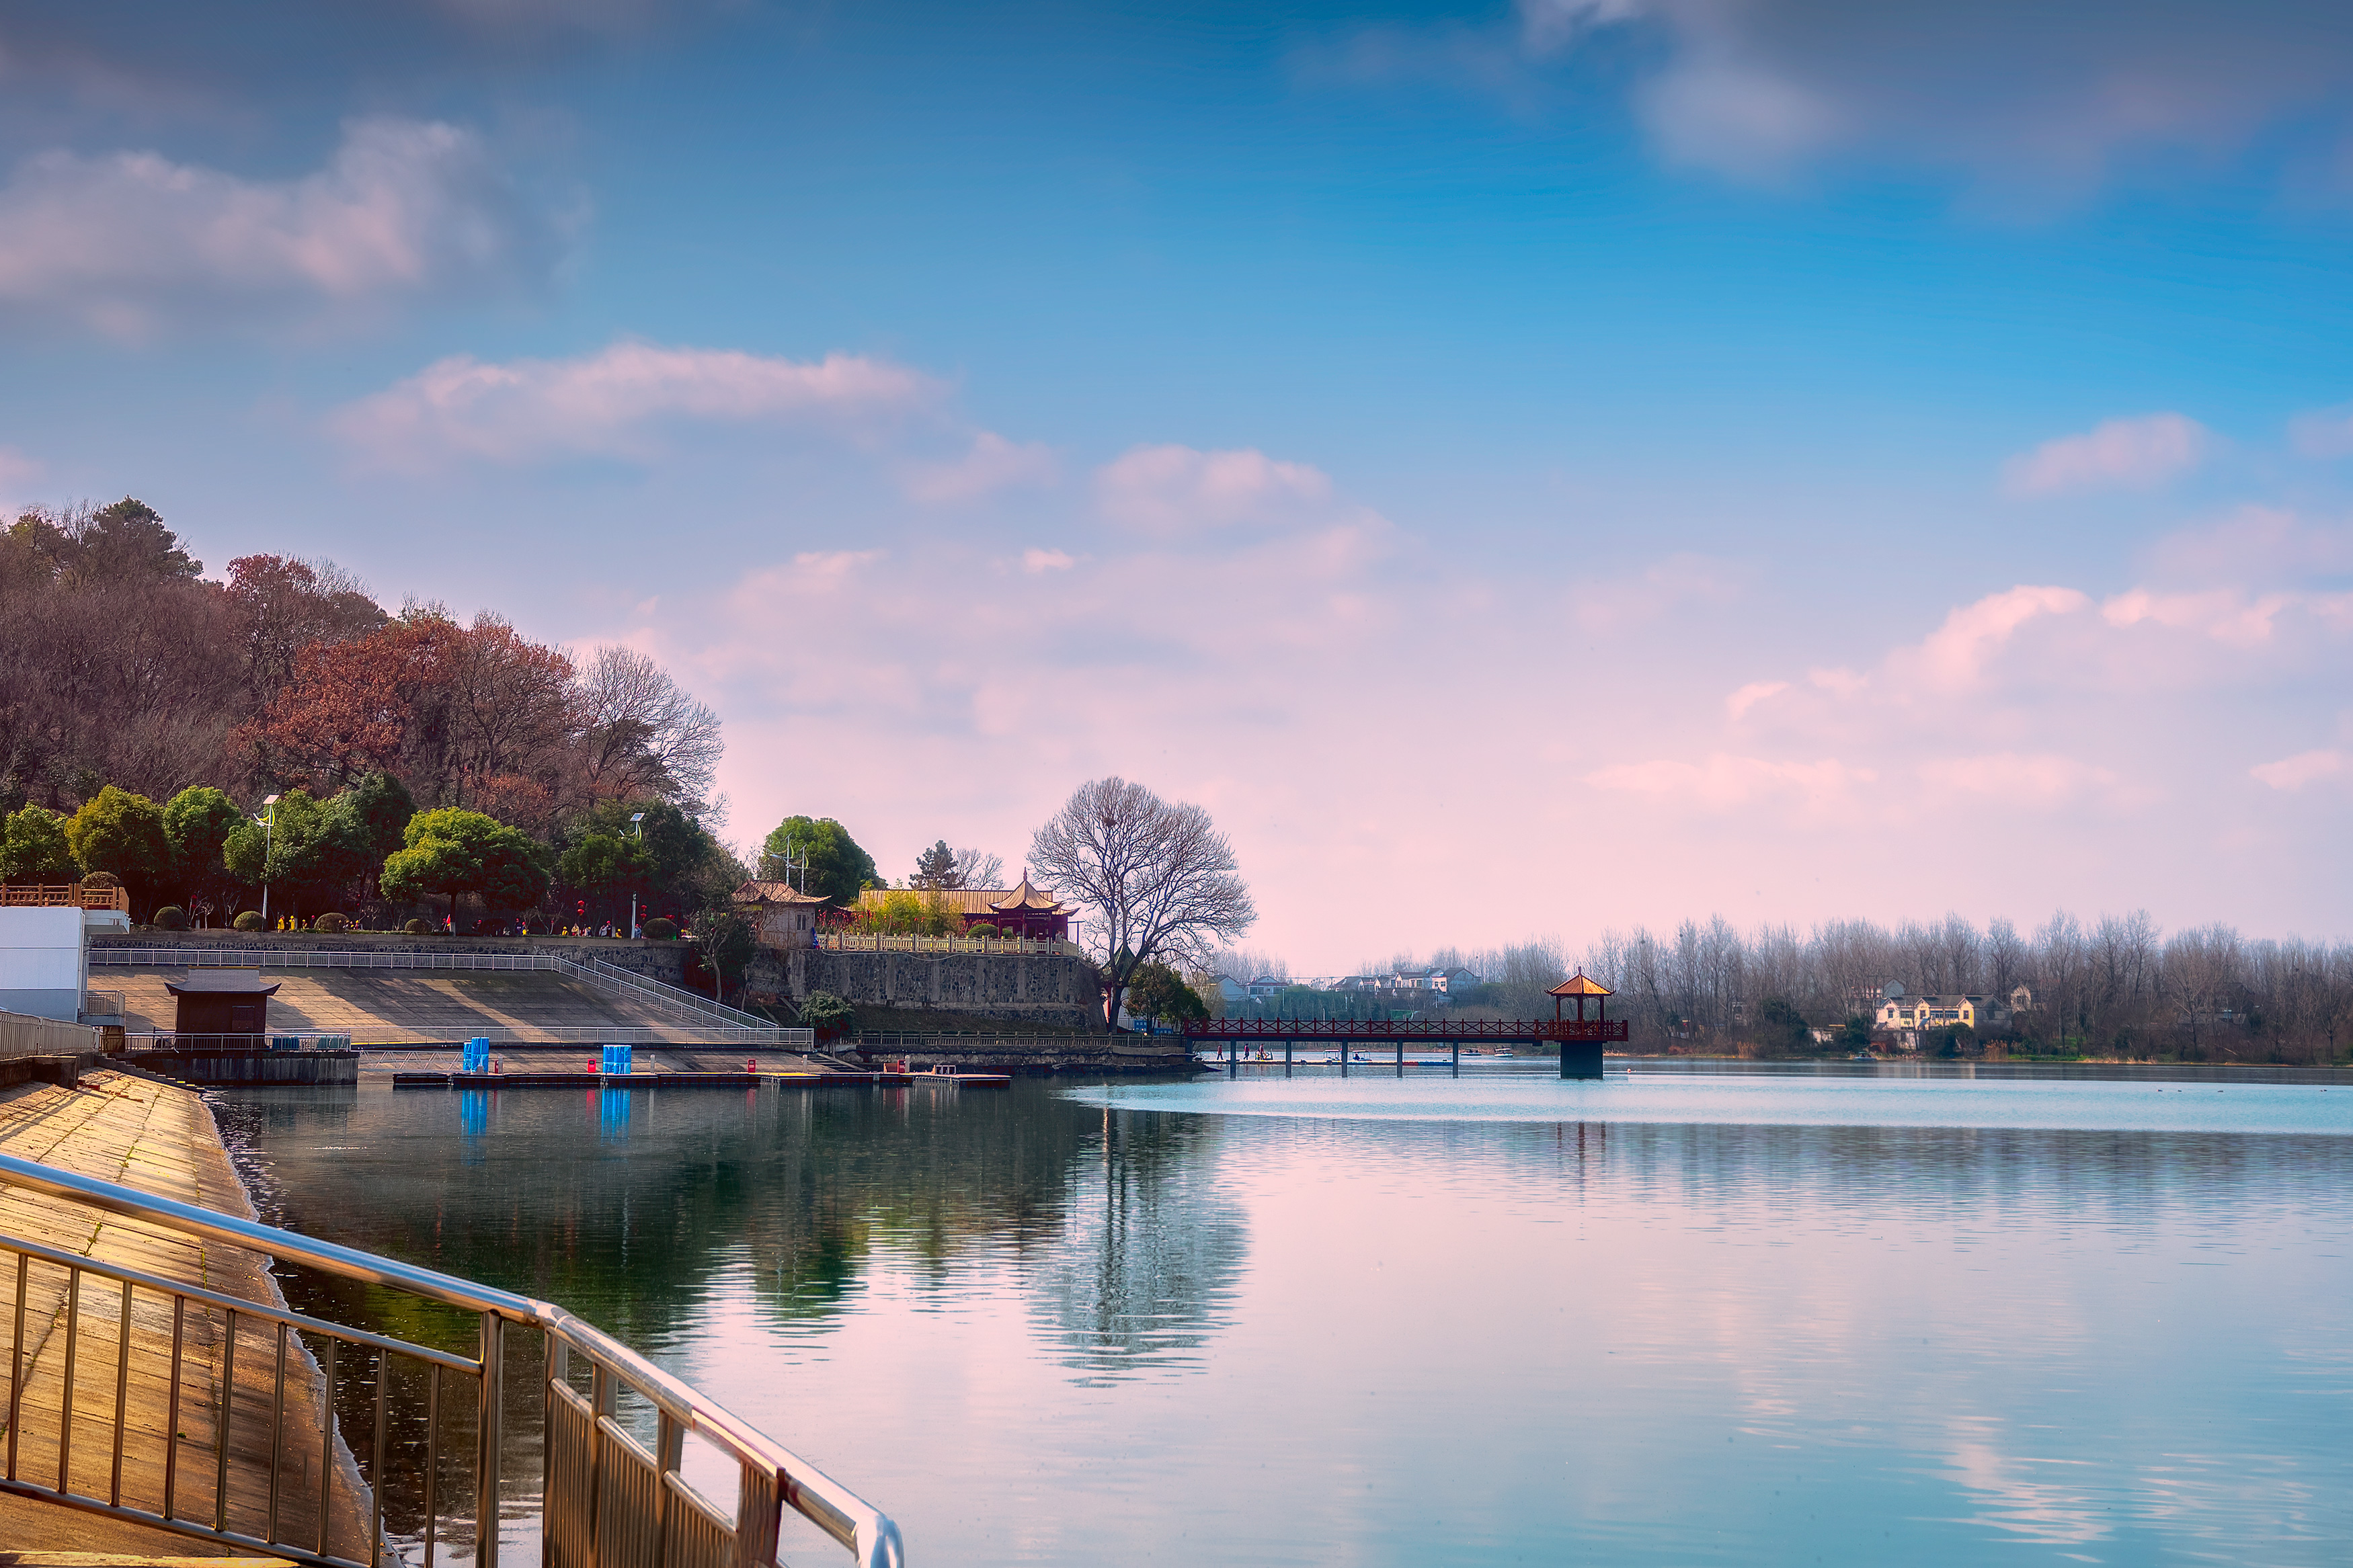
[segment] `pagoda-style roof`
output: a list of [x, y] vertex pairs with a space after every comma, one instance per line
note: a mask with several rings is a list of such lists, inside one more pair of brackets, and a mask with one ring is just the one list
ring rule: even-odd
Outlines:
[[787, 882], [755, 880], [743, 883], [733, 893], [733, 901], [738, 904], [799, 905], [813, 905], [826, 903], [826, 899], [795, 890]]
[[1068, 913], [1073, 911], [1060, 905], [1050, 893], [1035, 889], [1025, 875], [1018, 888], [1007, 893], [1000, 899], [990, 901], [987, 907], [996, 912], [1009, 913], [1027, 910], [1046, 913]]
[[272, 995], [284, 982], [263, 984], [259, 970], [220, 970], [192, 971], [179, 980], [166, 982], [166, 989], [174, 996], [191, 994]]
[[1596, 995], [1600, 996], [1614, 994], [1613, 991], [1582, 973], [1580, 970], [1560, 984], [1552, 988], [1548, 994], [1559, 996]]

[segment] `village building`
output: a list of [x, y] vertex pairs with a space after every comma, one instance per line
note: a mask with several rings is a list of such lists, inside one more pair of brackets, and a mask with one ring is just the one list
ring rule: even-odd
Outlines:
[[758, 942], [773, 947], [813, 947], [819, 912], [828, 906], [824, 899], [797, 891], [783, 881], [752, 880], [738, 887], [732, 898], [736, 910], [753, 924]]

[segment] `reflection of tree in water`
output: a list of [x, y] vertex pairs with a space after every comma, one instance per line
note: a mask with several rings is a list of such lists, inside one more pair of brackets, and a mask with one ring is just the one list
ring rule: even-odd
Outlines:
[[1060, 1343], [1066, 1363], [1092, 1384], [1142, 1373], [1196, 1364], [1192, 1355], [1222, 1326], [1247, 1247], [1247, 1229], [1227, 1213], [1233, 1205], [1215, 1189], [1215, 1162], [1206, 1156], [1219, 1123], [1214, 1119], [1102, 1110], [1094, 1147], [1074, 1173], [1060, 1245], [1036, 1260], [1032, 1308], [1042, 1328]]

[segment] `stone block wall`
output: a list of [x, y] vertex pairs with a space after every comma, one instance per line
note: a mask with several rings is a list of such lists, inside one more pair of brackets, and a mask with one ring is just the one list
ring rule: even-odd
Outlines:
[[813, 991], [828, 991], [859, 1005], [955, 1012], [1035, 1027], [1092, 1028], [1101, 1024], [1100, 989], [1095, 966], [1086, 959], [1065, 955], [845, 952], [795, 948], [764, 949], [748, 977], [754, 1000], [768, 994], [796, 1005]]

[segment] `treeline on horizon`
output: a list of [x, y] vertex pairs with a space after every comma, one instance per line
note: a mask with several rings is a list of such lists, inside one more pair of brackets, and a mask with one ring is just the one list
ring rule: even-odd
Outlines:
[[[227, 918], [269, 884], [273, 915], [360, 910], [362, 924], [468, 896], [485, 910], [542, 910], [542, 921], [625, 919], [632, 892], [646, 914], [716, 907], [748, 871], [705, 826], [717, 815], [708, 795], [723, 747], [719, 720], [651, 660], [623, 647], [598, 647], [585, 658], [526, 638], [489, 610], [462, 624], [438, 603], [406, 603], [396, 615], [332, 563], [263, 554], [237, 558], [215, 582], [152, 508], [131, 498], [103, 508], [28, 509], [0, 531], [0, 880], [54, 881], [107, 870], [129, 889], [135, 919], [170, 903]], [[387, 858], [416, 848], [421, 824], [440, 847], [387, 879]], [[271, 794], [280, 795], [272, 828], [254, 823]]]
[[[1887, 927], [1867, 920], [1830, 921], [1803, 933], [1785, 923], [1740, 931], [1722, 917], [1684, 921], [1669, 935], [1641, 928], [1606, 931], [1578, 952], [1552, 938], [1475, 952], [1449, 948], [1360, 971], [1458, 965], [1477, 973], [1482, 984], [1452, 1002], [1459, 1010], [1493, 1016], [1551, 1017], [1550, 988], [1577, 969], [1614, 990], [1609, 1014], [1629, 1022], [1630, 1048], [1662, 1052], [1670, 1047], [1770, 1056], [1851, 1052], [1859, 1037], [1850, 1022], [1872, 1023], [1881, 991], [1893, 981], [1911, 995], [1971, 995], [2003, 1004], [2022, 984], [2032, 1005], [1993, 1028], [1925, 1032], [1923, 1053], [1970, 1057], [1995, 1040], [2032, 1054], [2313, 1066], [2343, 1060], [2353, 1047], [2353, 943], [2247, 937], [2221, 923], [2163, 931], [2145, 910], [2084, 921], [2063, 911], [2027, 932], [2000, 918], [1981, 928], [1959, 915]], [[1831, 1043], [1813, 1041], [1811, 1029], [1838, 1031]]]

